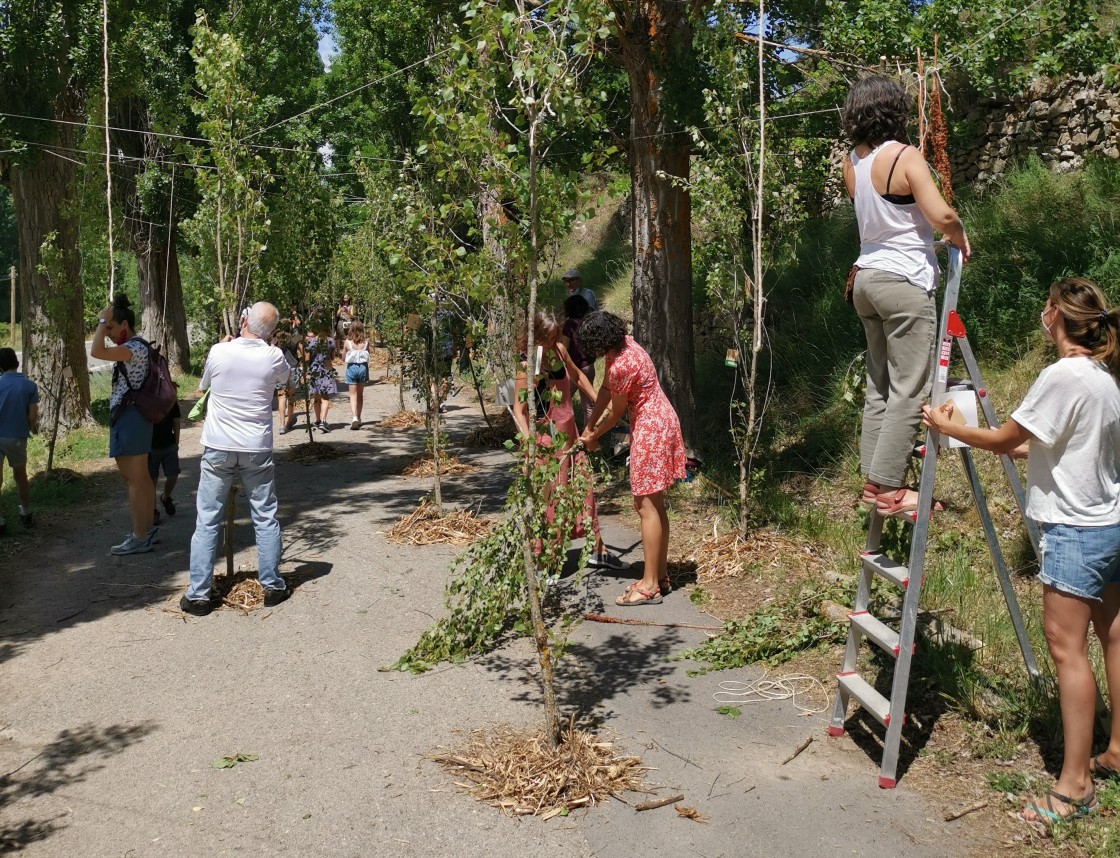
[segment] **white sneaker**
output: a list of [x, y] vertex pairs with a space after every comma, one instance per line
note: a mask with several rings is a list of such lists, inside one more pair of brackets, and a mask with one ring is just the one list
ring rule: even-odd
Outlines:
[[117, 545], [111, 546], [111, 554], [120, 556], [150, 552], [153, 548], [150, 534], [145, 540], [138, 539], [133, 533], [129, 533], [123, 542]]
[[351, 430], [356, 430], [360, 428], [361, 422], [359, 418], [356, 417], [352, 419], [350, 427]]

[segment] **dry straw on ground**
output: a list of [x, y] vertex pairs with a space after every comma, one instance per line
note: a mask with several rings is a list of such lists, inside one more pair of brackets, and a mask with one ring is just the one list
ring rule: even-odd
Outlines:
[[800, 562], [815, 565], [822, 565], [821, 559], [815, 555], [806, 553], [804, 545], [786, 537], [764, 531], [756, 531], [746, 541], [733, 534], [711, 537], [705, 540], [693, 550], [687, 559], [694, 562], [697, 578], [702, 584], [740, 576], [747, 567], [778, 567], [791, 557], [799, 557]]
[[296, 462], [305, 464], [314, 462], [335, 460], [351, 455], [351, 451], [321, 442], [306, 442], [290, 447], [286, 455], [286, 460], [290, 462]]
[[440, 516], [434, 506], [426, 501], [410, 514], [399, 519], [386, 533], [387, 540], [398, 544], [425, 545], [445, 543], [461, 546], [466, 546], [488, 535], [494, 527], [494, 521], [489, 518], [476, 518], [469, 510], [455, 510]]
[[425, 417], [423, 413], [406, 409], [397, 412], [383, 419], [377, 424], [379, 428], [396, 430], [414, 428], [425, 425]]
[[[427, 478], [436, 476], [436, 465], [434, 457], [422, 456], [409, 463], [401, 472], [403, 476], [419, 478]], [[477, 472], [478, 468], [472, 465], [465, 464], [456, 458], [445, 454], [441, 457], [439, 473], [442, 477], [472, 474]]]
[[455, 776], [466, 780], [455, 782], [476, 798], [514, 816], [535, 815], [548, 819], [575, 808], [589, 806], [626, 792], [643, 790], [641, 778], [646, 769], [637, 757], [620, 755], [614, 745], [570, 724], [557, 748], [550, 747], [541, 731], [516, 730], [508, 726], [499, 726], [487, 731], [473, 731], [465, 746], [454, 752], [431, 753], [425, 758], [439, 763]]

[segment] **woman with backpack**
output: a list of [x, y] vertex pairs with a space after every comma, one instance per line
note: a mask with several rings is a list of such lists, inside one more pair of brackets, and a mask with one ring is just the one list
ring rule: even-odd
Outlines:
[[[149, 475], [148, 460], [152, 444], [153, 424], [131, 401], [130, 392], [139, 388], [147, 378], [150, 368], [149, 345], [134, 333], [135, 315], [126, 296], [118, 292], [111, 305], [100, 311], [90, 350], [91, 357], [116, 362], [110, 398], [110, 456], [114, 458], [128, 490], [132, 530], [121, 543], [111, 547], [114, 556], [151, 552], [157, 528], [153, 526], [155, 502], [155, 488]], [[106, 345], [106, 337], [113, 341], [113, 345]]]

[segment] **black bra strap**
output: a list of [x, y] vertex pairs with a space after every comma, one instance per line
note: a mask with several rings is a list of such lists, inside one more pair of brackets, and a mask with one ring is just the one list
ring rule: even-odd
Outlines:
[[893, 173], [901, 156], [908, 146], [904, 143], [896, 155], [888, 174], [888, 178], [884, 194], [883, 196], [889, 196], [890, 194], [891, 182], [893, 177]]

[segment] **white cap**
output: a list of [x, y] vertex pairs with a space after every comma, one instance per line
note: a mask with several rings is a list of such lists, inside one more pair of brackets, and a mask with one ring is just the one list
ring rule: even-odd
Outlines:
[[581, 279], [581, 275], [579, 269], [573, 268], [566, 271], [562, 276], [562, 280]]

